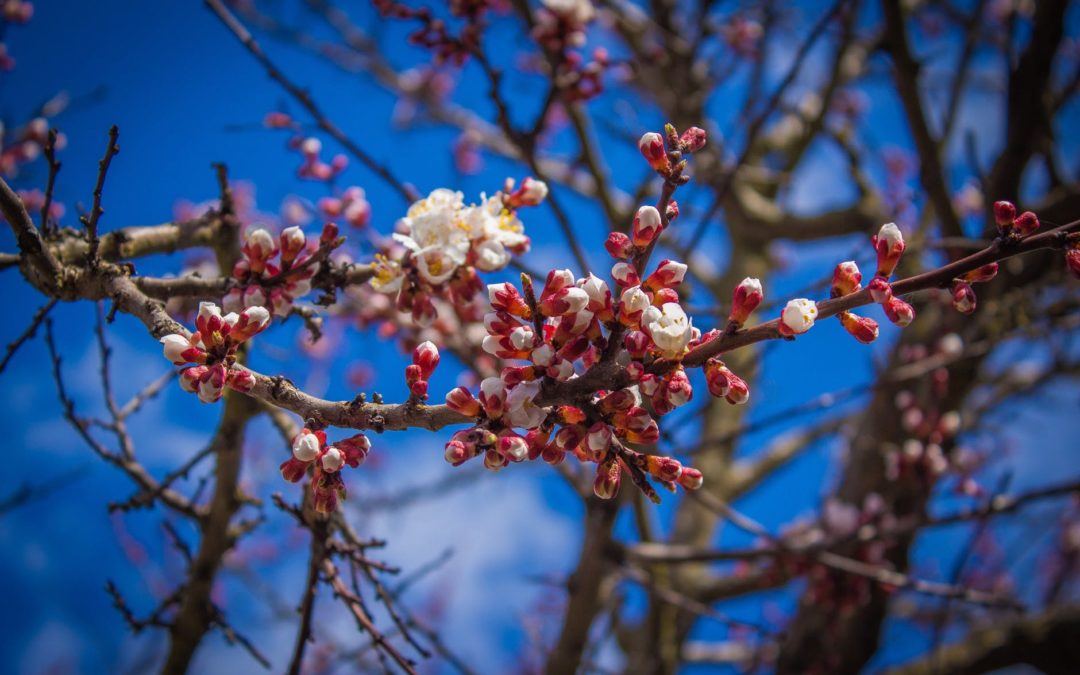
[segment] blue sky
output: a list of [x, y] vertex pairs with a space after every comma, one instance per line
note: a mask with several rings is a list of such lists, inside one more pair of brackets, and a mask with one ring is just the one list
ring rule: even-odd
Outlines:
[[[283, 137], [258, 127], [263, 116], [286, 99], [215, 18], [198, 3], [40, 2], [30, 25], [9, 29], [6, 40], [19, 66], [0, 77], [0, 114], [10, 125], [23, 120], [42, 102], [65, 90], [75, 102], [56, 122], [68, 137], [56, 193], [71, 214], [88, 201], [109, 125], [119, 125], [122, 145], [105, 189], [103, 229], [167, 221], [179, 200], [203, 201], [217, 194], [211, 162], [227, 162], [232, 178], [254, 183], [259, 209], [273, 214], [290, 194], [316, 200], [324, 189], [295, 179], [296, 154], [285, 150]], [[0, 620], [0, 671], [114, 672], [164, 644], [161, 633], [132, 638], [103, 590], [106, 577], [117, 582], [138, 613], [181, 577], [182, 566], [163, 535], [160, 511], [110, 517], [105, 505], [131, 493], [127, 479], [96, 459], [61, 420], [44, 344], [38, 339], [25, 346], [2, 377], [0, 416], [9, 432], [6, 489], [77, 475], [49, 498], [0, 516], [0, 590], [7, 603]], [[450, 560], [405, 596], [419, 608], [440, 600], [443, 634], [483, 673], [513, 668], [522, 655], [537, 651], [533, 629], [549, 640], [559, 605], [543, 579], [559, 579], [576, 564], [582, 506], [566, 485], [545, 466], [528, 465], [483, 475], [441, 498], [394, 512], [351, 507], [364, 534], [391, 539], [382, 557], [409, 572], [451, 551]], [[272, 56], [313, 95], [343, 130], [423, 192], [444, 186], [462, 190], [470, 201], [524, 171], [489, 156], [480, 175], [456, 174], [449, 149], [454, 134], [431, 128], [407, 133], [389, 126], [394, 100], [364, 80], [340, 73], [292, 47], [262, 37]], [[753, 419], [868, 380], [896, 332], [873, 310], [883, 325], [881, 342], [870, 349], [853, 343], [835, 322], [824, 323], [802, 339], [771, 349], [753, 396]], [[397, 348], [347, 326], [330, 331], [339, 341], [330, 356], [309, 364], [281, 357], [295, 346], [299, 326], [291, 323], [277, 329], [252, 355], [257, 370], [285, 375], [324, 398], [352, 398], [345, 372], [359, 361], [388, 365], [374, 387], [393, 402], [406, 397]], [[1016, 413], [1013, 488], [1025, 488], [1080, 472], [1068, 438], [1077, 432], [1077, 422], [1061, 423], [1061, 411], [1076, 411], [1076, 389], [1058, 387]], [[375, 463], [347, 476], [352, 501], [359, 503], [442, 481], [452, 471], [441, 458], [444, 434], [404, 433], [374, 438]], [[162, 473], [202, 447], [219, 412], [171, 387], [132, 422], [140, 456], [150, 470]], [[740, 505], [773, 530], [813, 511], [834, 482], [840, 448], [821, 442]], [[65, 304], [52, 312], [70, 388], [82, 415], [100, 410], [97, 352], [92, 339], [93, 307]], [[288, 605], [296, 604], [307, 544], [275, 513], [269, 524], [238, 551], [236, 558], [264, 577]], [[260, 590], [229, 571], [220, 596], [230, 616], [280, 665], [292, 644], [289, 623], [275, 622]], [[110, 333], [120, 400], [170, 368], [138, 322], [120, 316]], [[773, 278], [767, 292], [772, 300], [789, 295], [821, 276], [853, 249], [866, 261], [872, 251], [857, 238], [797, 248], [797, 265]], [[295, 500], [300, 492], [275, 476], [285, 451], [265, 420], [258, 421], [247, 444], [247, 484], [264, 497], [276, 490]], [[850, 196], [833, 178], [837, 156], [820, 148], [801, 171], [790, 202], [811, 212]], [[536, 269], [572, 265], [548, 210], [535, 208], [524, 218], [535, 248], [525, 262]], [[355, 162], [342, 178], [367, 190], [377, 229], [387, 233], [406, 205]], [[8, 343], [43, 301], [10, 270], [0, 276], [9, 303], [0, 341]], [[868, 85], [876, 140], [886, 146], [909, 142], [887, 86]], [[600, 247], [603, 225], [596, 208], [565, 195], [598, 270], [610, 264]], [[198, 670], [251, 670], [251, 659], [214, 634], [199, 654]], [[640, 177], [635, 148], [605, 136], [615, 183], [630, 190]], [[922, 650], [926, 638], [901, 624], [889, 624], [887, 660]], [[469, 69], [459, 80], [454, 99], [487, 110], [483, 83]], [[522, 76], [507, 79], [522, 119], [530, 119], [536, 80]], [[944, 559], [956, 548], [957, 532], [942, 532], [920, 542], [919, 553]], [[348, 641], [353, 627], [326, 602], [317, 627]], [[395, 27], [384, 36], [392, 62], [409, 65], [418, 58]], [[731, 614], [760, 619], [766, 605], [756, 597], [729, 605]], [[431, 387], [436, 393], [454, 386], [457, 364], [447, 357]], [[663, 121], [647, 110], [624, 124], [632, 137]], [[177, 272], [177, 259], [138, 260], [140, 273]], [[722, 236], [711, 236], [701, 247], [707, 257], [721, 261], [728, 255]], [[41, 187], [45, 174], [39, 161], [18, 178], [17, 186]], [[970, 111], [988, 131], [1000, 122], [1000, 111]], [[772, 435], [751, 435], [739, 451], [752, 454]], [[505, 54], [518, 36], [508, 30], [495, 40]], [[778, 53], [769, 72], [782, 73], [789, 55]], [[15, 250], [10, 233], [1, 232], [0, 251]], [[804, 419], [772, 427], [773, 433], [800, 427]], [[832, 364], [792, 378], [806, 364]], [[731, 112], [716, 106], [718, 125]], [[658, 510], [661, 523], [671, 514], [667, 504]], [[703, 625], [702, 636], [723, 634]]]

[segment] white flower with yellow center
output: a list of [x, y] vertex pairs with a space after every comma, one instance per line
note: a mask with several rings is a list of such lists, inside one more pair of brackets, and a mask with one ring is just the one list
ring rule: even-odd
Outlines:
[[648, 316], [647, 324], [645, 313], [641, 323], [658, 348], [667, 356], [679, 356], [685, 351], [686, 347], [692, 336], [692, 323], [678, 303], [666, 303], [657, 311], [647, 312]]

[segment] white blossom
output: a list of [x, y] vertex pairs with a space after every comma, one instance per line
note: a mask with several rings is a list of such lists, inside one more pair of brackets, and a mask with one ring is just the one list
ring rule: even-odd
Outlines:
[[691, 338], [692, 324], [682, 308], [678, 303], [665, 303], [662, 307], [658, 317], [655, 312], [649, 312], [651, 320], [646, 325], [643, 313], [643, 326], [658, 348], [668, 356], [677, 356], [682, 354]]
[[807, 298], [789, 300], [781, 315], [783, 323], [795, 334], [805, 333], [813, 326], [818, 313], [817, 304]]
[[533, 401], [540, 392], [540, 381], [535, 381], [520, 383], [510, 390], [506, 398], [506, 411], [505, 415], [512, 426], [529, 429], [539, 427], [546, 417], [547, 413]]

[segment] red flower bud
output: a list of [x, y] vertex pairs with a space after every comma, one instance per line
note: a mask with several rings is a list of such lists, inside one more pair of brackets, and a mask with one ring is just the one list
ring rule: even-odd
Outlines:
[[629, 236], [620, 232], [612, 232], [608, 237], [605, 243], [605, 247], [608, 253], [613, 257], [620, 260], [625, 260], [630, 258], [634, 255], [635, 251], [633, 244]]
[[645, 134], [640, 138], [638, 146], [640, 152], [654, 170], [661, 173], [669, 173], [671, 168], [670, 163], [664, 145], [664, 138], [659, 134], [654, 132], [650, 132]]
[[700, 470], [690, 467], [683, 467], [677, 481], [684, 489], [693, 490], [699, 489], [703, 483], [703, 475]]
[[1080, 248], [1074, 248], [1065, 252], [1065, 259], [1067, 268], [1070, 273], [1075, 279], [1080, 280]]
[[1030, 211], [1025, 211], [1016, 218], [1013, 224], [1014, 230], [1018, 236], [1024, 237], [1029, 235], [1038, 230], [1040, 226], [1040, 222], [1036, 214]]
[[646, 459], [646, 467], [648, 472], [657, 479], [669, 483], [677, 481], [683, 470], [682, 464], [673, 458], [657, 456], [648, 456]]
[[887, 303], [893, 296], [892, 288], [886, 279], [880, 276], [875, 276], [870, 282], [867, 287], [874, 302], [881, 304]]
[[621, 468], [616, 458], [612, 458], [598, 465], [594, 482], [594, 494], [601, 499], [610, 499], [617, 495], [620, 486], [621, 474]]
[[894, 324], [900, 327], [905, 327], [913, 321], [915, 315], [914, 308], [909, 303], [898, 297], [891, 297], [883, 306], [884, 311], [888, 319]]
[[877, 339], [879, 332], [879, 328], [877, 322], [872, 319], [865, 317], [861, 317], [850, 312], [840, 312], [839, 318], [846, 331], [850, 334], [858, 341], [864, 344], [868, 344]]
[[861, 288], [861, 282], [862, 276], [855, 261], [846, 261], [838, 264], [835, 269], [831, 288], [830, 297], [841, 297], [857, 291]]
[[758, 279], [747, 277], [736, 287], [733, 296], [733, 304], [729, 317], [729, 321], [741, 326], [762, 301], [763, 295], [762, 285]]
[[705, 131], [698, 127], [691, 127], [684, 132], [680, 138], [680, 145], [683, 152], [692, 153], [697, 151], [706, 145], [707, 135]]
[[999, 265], [996, 261], [982, 266], [974, 270], [967, 272], [962, 278], [969, 283], [980, 283], [992, 280], [998, 272]]
[[970, 314], [975, 311], [977, 302], [976, 296], [973, 290], [969, 284], [962, 280], [954, 280], [952, 291], [952, 302], [955, 309], [960, 312], [966, 314]]
[[432, 375], [440, 360], [440, 355], [436, 346], [431, 341], [425, 341], [415, 348], [413, 354], [413, 363], [421, 368], [422, 378], [426, 380]]
[[653, 241], [663, 228], [663, 224], [659, 213], [655, 207], [646, 205], [639, 208], [633, 220], [631, 238], [634, 245], [640, 248], [645, 248]]
[[1010, 201], [996, 201], [993, 206], [994, 217], [999, 230], [1003, 234], [1007, 234], [1011, 231], [1017, 212], [1015, 205]]

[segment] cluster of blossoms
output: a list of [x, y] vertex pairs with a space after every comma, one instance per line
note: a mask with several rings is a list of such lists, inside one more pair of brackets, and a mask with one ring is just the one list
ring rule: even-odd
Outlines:
[[353, 186], [341, 192], [340, 196], [330, 197], [325, 197], [319, 200], [318, 207], [321, 213], [328, 219], [334, 219], [341, 218], [353, 227], [360, 228], [366, 227], [370, 223], [371, 215], [371, 205], [366, 199], [365, 191], [361, 187]]
[[322, 142], [317, 138], [311, 137], [301, 139], [297, 138], [290, 143], [290, 147], [294, 146], [298, 148], [303, 160], [297, 171], [298, 177], [327, 182], [331, 181], [344, 171], [348, 164], [348, 160], [346, 156], [340, 153], [333, 156], [329, 164], [321, 160]]
[[190, 393], [195, 393], [203, 403], [213, 403], [220, 399], [226, 386], [241, 392], [249, 392], [254, 385], [254, 378], [246, 369], [235, 367], [237, 349], [243, 343], [269, 326], [271, 319], [269, 312], [263, 307], [251, 307], [239, 313], [223, 314], [215, 303], [202, 302], [195, 320], [196, 330], [190, 337], [179, 334], [169, 334], [160, 339], [165, 357], [176, 365], [195, 364], [180, 370], [180, 387]]
[[346, 498], [346, 489], [339, 471], [346, 465], [355, 468], [364, 462], [371, 447], [370, 441], [364, 434], [360, 433], [328, 446], [325, 432], [320, 430], [313, 431], [306, 428], [292, 441], [292, 457], [281, 464], [280, 469], [283, 477], [290, 482], [299, 482], [311, 469], [311, 485], [314, 509], [321, 513], [329, 513], [335, 510], [339, 501]]
[[[657, 209], [648, 205], [638, 211], [630, 235], [613, 235], [607, 248], [621, 258], [612, 271], [616, 292], [603, 280], [593, 275], [578, 279], [568, 270], [551, 270], [538, 298], [529, 277], [522, 276], [523, 292], [510, 283], [488, 285], [491, 310], [485, 318], [484, 350], [498, 358], [525, 361], [526, 365], [504, 366], [500, 375], [482, 380], [477, 397], [464, 386], [451, 391], [446, 398], [449, 408], [478, 420], [472, 428], [456, 433], [446, 445], [446, 460], [455, 466], [483, 453], [485, 466], [495, 471], [512, 462], [541, 459], [555, 466], [572, 453], [579, 461], [597, 463], [593, 493], [604, 499], [617, 494], [624, 470], [650, 498], [658, 499], [645, 476], [674, 491], [676, 484], [694, 490], [702, 484], [701, 471], [683, 466], [673, 458], [641, 454], [625, 444], [653, 444], [660, 438], [655, 416], [661, 416], [692, 400], [692, 384], [678, 360], [704, 339], [680, 305], [676, 287], [682, 283], [687, 267], [679, 262], [663, 259], [643, 281], [629, 260], [648, 248], [663, 227]], [[544, 382], [567, 382], [606, 357], [613, 357], [633, 383], [620, 389], [599, 391], [571, 404], [546, 404], [543, 399]], [[745, 393], [745, 384], [727, 370], [729, 381], [723, 395], [738, 389]], [[649, 367], [663, 360], [674, 366], [650, 372]], [[746, 401], [745, 395], [733, 394], [733, 402]]]
[[447, 297], [455, 302], [470, 303], [483, 288], [476, 271], [490, 272], [504, 268], [510, 262], [511, 254], [522, 254], [528, 250], [530, 242], [517, 215], [518, 208], [539, 205], [546, 197], [549, 188], [542, 182], [527, 177], [517, 189], [509, 178], [503, 190], [477, 204], [464, 205], [462, 193], [440, 188], [411, 205], [405, 217], [400, 220], [393, 238], [398, 245], [398, 251], [379, 255], [372, 264], [374, 273], [371, 283], [376, 290], [389, 294], [396, 294], [396, 305], [402, 312], [410, 312], [417, 323], [428, 324], [437, 316], [433, 297]]
[[405, 370], [406, 383], [409, 387], [411, 399], [415, 401], [425, 401], [428, 396], [428, 381], [440, 361], [440, 355], [436, 346], [431, 341], [425, 341], [416, 347], [413, 353], [412, 363]]
[[552, 51], [558, 52], [573, 47], [582, 47], [585, 43], [585, 26], [595, 18], [595, 9], [590, 0], [542, 0], [542, 6], [536, 14], [536, 23], [533, 29], [533, 36], [541, 46]]
[[[0, 144], [2, 148], [0, 152], [0, 174], [9, 177], [17, 175], [20, 167], [33, 161], [40, 157], [48, 141], [49, 131], [49, 120], [45, 117], [35, 117], [20, 128], [14, 129], [10, 133], [0, 122]], [[66, 145], [66, 136], [62, 133], [57, 133], [54, 150], [62, 150]]]
[[[231, 274], [238, 284], [227, 292], [222, 304], [226, 310], [236, 312], [252, 307], [269, 307], [275, 316], [284, 317], [289, 315], [296, 300], [308, 294], [311, 289], [310, 281], [320, 269], [319, 262], [313, 259], [316, 251], [310, 249], [305, 234], [298, 226], [285, 228], [276, 240], [266, 228], [256, 227], [248, 231], [241, 249], [243, 257], [235, 264]], [[339, 243], [337, 226], [327, 222], [320, 237], [320, 246], [334, 247]]]
[[374, 0], [373, 4], [383, 17], [417, 20], [422, 25], [408, 34], [408, 42], [432, 51], [435, 66], [446, 62], [460, 67], [478, 47], [482, 27], [481, 20], [486, 12], [499, 6], [494, 0], [451, 0], [446, 6], [452, 16], [464, 19], [465, 23], [457, 35], [451, 33], [447, 22], [433, 15], [432, 10], [426, 7], [413, 8], [407, 4], [390, 0]]
[[[946, 408], [949, 385], [949, 369], [944, 365], [931, 370], [929, 376], [913, 382], [912, 387], [898, 392], [895, 401], [901, 427], [907, 436], [902, 444], [887, 451], [885, 455], [886, 477], [890, 480], [917, 480], [929, 488], [935, 484], [942, 475], [951, 470], [961, 477], [956, 485], [957, 492], [970, 496], [982, 495], [982, 489], [971, 476], [978, 460], [969, 452], [950, 451], [961, 428], [962, 416], [955, 410]], [[932, 359], [950, 363], [963, 355], [964, 347], [962, 338], [954, 333], [948, 333], [931, 346], [918, 344], [905, 346], [899, 353], [900, 363], [913, 364]]]
[[[3, 0], [0, 4], [0, 17], [6, 24], [27, 24], [31, 19], [34, 12], [33, 4], [24, 0]], [[0, 41], [0, 70], [7, 71], [13, 70], [15, 66], [15, 60], [8, 52], [6, 43]]]

